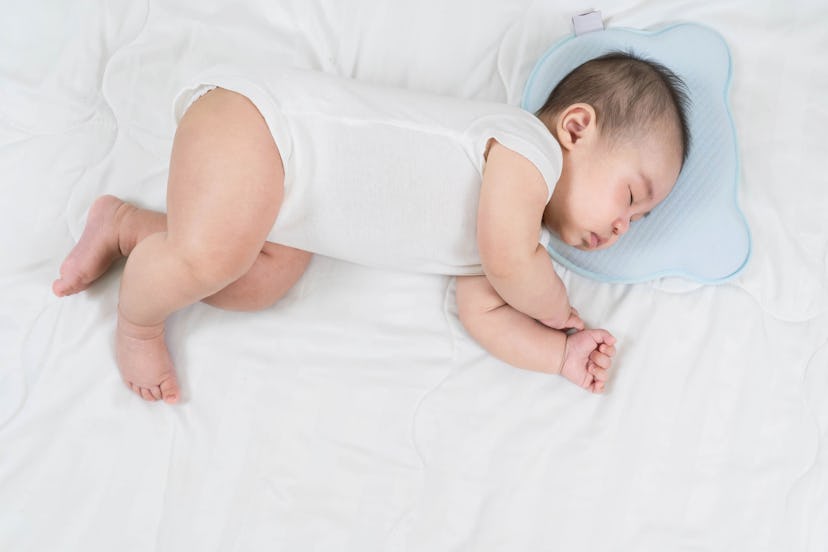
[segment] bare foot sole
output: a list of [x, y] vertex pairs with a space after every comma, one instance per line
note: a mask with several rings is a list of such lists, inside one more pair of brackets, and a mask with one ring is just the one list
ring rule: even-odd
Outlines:
[[164, 338], [164, 323], [154, 326], [138, 326], [128, 321], [119, 312], [116, 340], [116, 357], [121, 375], [128, 387], [145, 400], [151, 401], [162, 400], [171, 404], [178, 401], [180, 393], [176, 374]]
[[61, 297], [77, 293], [86, 289], [108, 269], [114, 261], [122, 257], [118, 235], [118, 220], [134, 207], [111, 195], [105, 195], [98, 198], [90, 208], [85, 228], [79, 241], [67, 256], [60, 268], [60, 278], [53, 283], [52, 288], [55, 295]]

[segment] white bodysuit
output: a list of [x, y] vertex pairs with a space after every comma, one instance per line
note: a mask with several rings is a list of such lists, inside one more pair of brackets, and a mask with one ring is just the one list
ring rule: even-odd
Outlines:
[[267, 240], [364, 265], [447, 275], [483, 274], [476, 241], [476, 221], [485, 150], [491, 137], [527, 158], [539, 169], [548, 187], [547, 203], [561, 172], [562, 158], [560, 146], [545, 126], [533, 115], [517, 107], [499, 103], [466, 100], [376, 85], [322, 73], [278, 68], [265, 74], [235, 67], [217, 67], [200, 75], [175, 97], [174, 114], [178, 121], [192, 102], [215, 85], [243, 94], [253, 102], [265, 118], [283, 159], [285, 174], [285, 195], [278, 217]]

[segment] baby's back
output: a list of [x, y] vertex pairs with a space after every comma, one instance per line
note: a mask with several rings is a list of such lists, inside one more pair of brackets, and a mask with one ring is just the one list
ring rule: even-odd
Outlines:
[[269, 124], [285, 164], [285, 199], [268, 240], [361, 264], [441, 274], [478, 274], [482, 272], [475, 238], [478, 201], [487, 142], [492, 137], [534, 161], [552, 187], [560, 172], [560, 151], [553, 137], [538, 119], [516, 107], [495, 103], [463, 100], [371, 84], [315, 72], [280, 69], [265, 76], [224, 67], [201, 76], [198, 83], [213, 84], [245, 94], [258, 107]]

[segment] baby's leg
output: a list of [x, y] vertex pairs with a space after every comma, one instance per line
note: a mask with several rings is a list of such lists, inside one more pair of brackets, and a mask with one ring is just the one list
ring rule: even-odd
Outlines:
[[[129, 256], [136, 245], [150, 235], [167, 230], [167, 219], [164, 213], [139, 208], [110, 195], [98, 197], [90, 208], [82, 237], [63, 262], [60, 269], [60, 278], [53, 283], [53, 292], [60, 297], [83, 291], [104, 274], [115, 260]], [[217, 293], [203, 299], [206, 304], [229, 310], [250, 311], [262, 309], [272, 305], [285, 294], [302, 275], [310, 260], [311, 254], [305, 251], [266, 241], [257, 259], [246, 274]]]
[[195, 102], [181, 120], [174, 141], [170, 167], [167, 197], [167, 231], [150, 235], [139, 243], [129, 256], [121, 282], [116, 352], [122, 375], [131, 388], [146, 399], [162, 399], [175, 403], [179, 394], [178, 384], [164, 340], [164, 321], [174, 311], [215, 294], [245, 274], [258, 258], [282, 202], [284, 174], [280, 154], [264, 121], [255, 106], [241, 95], [217, 88]]
[[161, 213], [138, 208], [110, 195], [105, 195], [98, 198], [90, 207], [85, 227], [80, 239], [60, 266], [60, 276], [52, 285], [53, 293], [59, 297], [75, 294], [86, 289], [107, 271], [113, 262], [130, 254], [135, 245], [149, 235], [166, 231], [166, 216]]
[[266, 242], [253, 266], [240, 278], [213, 295], [205, 297], [202, 301], [215, 307], [235, 311], [254, 311], [263, 309], [273, 305], [289, 291], [304, 272], [312, 256], [309, 252], [270, 242]]

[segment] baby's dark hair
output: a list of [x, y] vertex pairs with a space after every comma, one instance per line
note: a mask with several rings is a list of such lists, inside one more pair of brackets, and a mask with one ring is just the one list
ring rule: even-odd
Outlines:
[[677, 125], [680, 134], [682, 159], [686, 160], [689, 151], [691, 138], [687, 117], [687, 111], [690, 102], [686, 85], [675, 73], [659, 63], [644, 59], [630, 53], [615, 51], [584, 63], [573, 70], [556, 86], [537, 115], [541, 116], [556, 115], [572, 104], [583, 103], [591, 105], [596, 112], [598, 127], [604, 135], [615, 138], [632, 134], [668, 117]]

